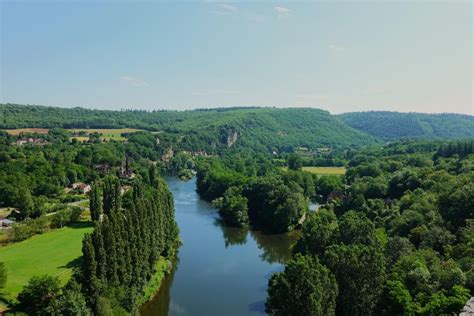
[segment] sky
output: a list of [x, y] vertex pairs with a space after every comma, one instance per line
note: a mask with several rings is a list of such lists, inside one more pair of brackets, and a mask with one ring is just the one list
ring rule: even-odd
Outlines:
[[407, 112], [454, 112], [474, 115], [473, 94], [473, 3], [469, 1], [325, 1], [321, 2], [297, 1], [224, 1], [83, 1], [0, 0], [0, 102], [106, 109], [185, 109], [236, 106], [314, 107], [336, 113], [371, 110], [385, 110]]

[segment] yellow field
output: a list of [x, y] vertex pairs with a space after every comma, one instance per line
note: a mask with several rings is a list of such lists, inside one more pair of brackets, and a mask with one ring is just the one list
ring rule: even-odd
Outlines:
[[[139, 129], [127, 128], [124, 128], [120, 129], [69, 129], [67, 130], [74, 133], [83, 132], [84, 132], [88, 134], [94, 133], [98, 133], [102, 134], [102, 135], [101, 139], [110, 140], [124, 140], [126, 139], [120, 135], [123, 133], [132, 133], [136, 132], [141, 131], [143, 131]], [[83, 141], [88, 140], [88, 138], [83, 136], [74, 136], [75, 139], [76, 137], [79, 141]]]
[[[143, 131], [139, 129], [127, 128], [120, 129], [67, 129], [68, 131], [73, 132], [84, 132], [87, 134], [95, 133], [96, 132], [102, 134], [101, 139], [106, 140], [124, 140], [126, 139], [120, 135], [123, 133], [132, 133], [136, 132]], [[8, 134], [13, 135], [19, 135], [22, 133], [30, 133], [47, 134], [50, 129], [40, 128], [24, 128], [20, 129], [10, 129], [8, 130], [4, 129]], [[89, 137], [87, 136], [74, 136], [71, 138], [75, 138], [82, 142], [88, 141]]]
[[5, 130], [8, 134], [13, 135], [18, 135], [22, 133], [30, 133], [47, 134], [49, 130], [50, 129], [38, 128], [22, 128], [20, 129], [3, 129], [4, 132]]
[[302, 169], [305, 171], [316, 174], [325, 175], [344, 175], [346, 171], [346, 167], [303, 167]]

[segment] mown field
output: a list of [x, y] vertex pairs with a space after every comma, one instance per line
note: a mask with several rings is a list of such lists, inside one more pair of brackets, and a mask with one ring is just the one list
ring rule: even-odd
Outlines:
[[6, 129], [2, 130], [4, 131], [11, 135], [18, 135], [22, 133], [30, 133], [47, 134], [49, 130], [50, 129], [40, 128], [23, 128], [19, 129]]
[[[75, 133], [84, 132], [85, 134], [98, 133], [102, 134], [101, 139], [108, 140], [124, 140], [126, 139], [120, 135], [126, 133], [132, 133], [136, 132], [143, 131], [139, 129], [127, 128], [122, 128], [120, 129], [66, 129], [69, 131]], [[4, 129], [8, 134], [13, 135], [19, 135], [22, 133], [30, 133], [47, 134], [50, 129], [38, 128], [23, 128], [19, 129]], [[88, 141], [89, 137], [85, 135], [83, 136], [77, 136], [71, 137], [77, 139], [80, 141]]]
[[[343, 175], [347, 172], [345, 167], [314, 167], [310, 166], [312, 167], [302, 167], [302, 170], [308, 172], [319, 175]], [[285, 170], [289, 169], [287, 167], [283, 167], [284, 171]]]
[[72, 273], [72, 268], [78, 265], [81, 254], [81, 247], [83, 235], [93, 230], [92, 223], [79, 223], [39, 235], [34, 236], [24, 241], [3, 247], [0, 247], [0, 260], [6, 264], [8, 278], [5, 290], [9, 298], [13, 298], [17, 295], [32, 276], [47, 274], [58, 276], [63, 284], [67, 282]]
[[[126, 133], [132, 133], [136, 132], [141, 131], [143, 131], [139, 129], [127, 128], [123, 128], [121, 129], [68, 129], [68, 131], [75, 133], [83, 132], [87, 134], [95, 133], [99, 133], [102, 134], [101, 139], [110, 140], [125, 140], [125, 138], [121, 136], [121, 134]], [[84, 138], [88, 139], [88, 137], [80, 136], [78, 137], [74, 136], [74, 138], [78, 138], [78, 140], [84, 140]]]
[[325, 175], [344, 175], [346, 171], [346, 167], [303, 167], [302, 169], [305, 171], [316, 174]]

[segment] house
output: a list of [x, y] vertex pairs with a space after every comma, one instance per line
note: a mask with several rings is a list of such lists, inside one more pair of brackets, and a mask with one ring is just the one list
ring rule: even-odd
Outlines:
[[86, 194], [91, 191], [91, 186], [87, 184], [80, 182], [76, 183], [74, 183], [72, 184], [72, 188], [79, 191], [80, 192], [84, 194]]
[[6, 219], [0, 219], [0, 228], [4, 228], [9, 227], [14, 224], [14, 221], [10, 220], [5, 218]]
[[102, 174], [104, 174], [108, 172], [109, 168], [107, 164], [99, 164], [95, 166], [96, 171]]
[[135, 175], [130, 168], [129, 163], [129, 157], [127, 156], [125, 160], [125, 165], [121, 167], [117, 170], [117, 175], [119, 178], [126, 179], [132, 179], [136, 176]]
[[344, 193], [343, 193], [339, 191], [331, 191], [327, 198], [327, 202], [330, 202], [334, 200], [341, 199], [341, 200], [346, 198], [345, 197]]
[[27, 137], [29, 138], [25, 137], [23, 138], [19, 138], [16, 142], [17, 145], [19, 146], [27, 144], [42, 146], [43, 146], [49, 143], [49, 142], [44, 139], [39, 138]]

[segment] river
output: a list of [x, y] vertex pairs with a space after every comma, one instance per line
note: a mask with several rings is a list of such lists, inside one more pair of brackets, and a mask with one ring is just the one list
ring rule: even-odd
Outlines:
[[175, 178], [166, 178], [169, 188], [173, 194], [176, 212], [176, 218], [180, 231], [180, 237], [183, 243], [179, 250], [178, 257], [172, 271], [165, 278], [160, 289], [154, 298], [141, 307], [141, 314], [145, 316], [158, 315], [203, 315], [207, 316], [218, 315], [263, 315], [268, 280], [272, 274], [283, 269], [283, 264], [291, 255], [290, 246], [295, 242], [298, 233], [279, 235], [266, 235], [261, 232], [225, 227], [218, 222], [217, 210], [209, 203], [200, 199], [196, 191], [195, 178], [185, 183]]

